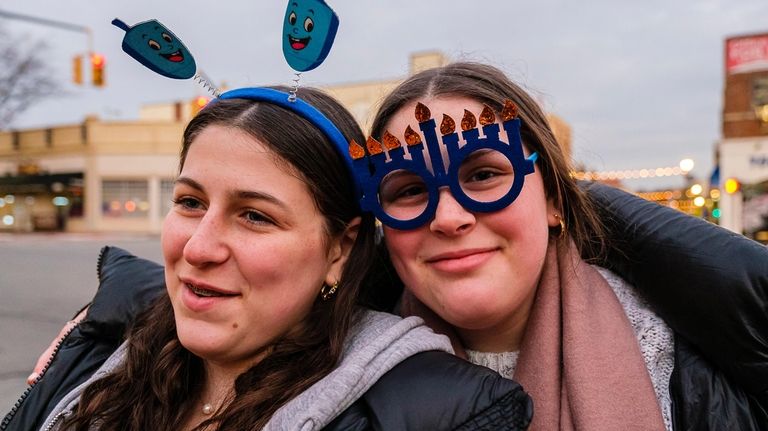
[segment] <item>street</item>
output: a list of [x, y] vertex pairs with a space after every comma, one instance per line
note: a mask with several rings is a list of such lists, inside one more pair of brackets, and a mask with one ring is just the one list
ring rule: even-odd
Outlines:
[[28, 234], [20, 235], [0, 233], [0, 339], [0, 419], [8, 412], [27, 386], [25, 382], [41, 352], [45, 349], [67, 320], [71, 319], [76, 311], [93, 296], [98, 286], [96, 268], [99, 250], [105, 245], [114, 245], [128, 250], [139, 256], [160, 262], [161, 256], [159, 237], [146, 235], [68, 234]]

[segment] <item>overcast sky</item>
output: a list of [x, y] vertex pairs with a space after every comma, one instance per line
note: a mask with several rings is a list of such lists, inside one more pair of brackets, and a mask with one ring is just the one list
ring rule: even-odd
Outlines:
[[[472, 59], [496, 65], [534, 94], [546, 110], [563, 117], [573, 129], [575, 159], [596, 171], [674, 166], [688, 156], [696, 161], [695, 176], [707, 177], [712, 167], [714, 146], [719, 139], [722, 106], [724, 38], [745, 33], [768, 32], [768, 0], [662, 0], [634, 1], [598, 0], [587, 2], [544, 0], [534, 1], [328, 0], [341, 19], [334, 47], [322, 67], [303, 75], [302, 83], [317, 85], [398, 78], [407, 75], [409, 54], [416, 51], [440, 50], [453, 59]], [[69, 95], [40, 104], [19, 117], [13, 126], [20, 128], [76, 123], [92, 112], [105, 119], [136, 120], [141, 104], [190, 98], [205, 92], [191, 80], [177, 82], [152, 73], [121, 51], [123, 31], [109, 24], [117, 16], [130, 25], [156, 17], [185, 42], [199, 65], [215, 82], [225, 81], [229, 87], [289, 83], [293, 73], [281, 55], [281, 30], [286, 1], [252, 0], [186, 1], [2, 0], [0, 10], [65, 21], [93, 29], [95, 50], [107, 59], [106, 88], [77, 87], [71, 84], [71, 56], [86, 50], [86, 38], [80, 34], [0, 18], [0, 23], [11, 35], [46, 39], [50, 67]], [[641, 189], [657, 185], [631, 182], [632, 188]], [[682, 185], [682, 178], [665, 180], [668, 185]]]

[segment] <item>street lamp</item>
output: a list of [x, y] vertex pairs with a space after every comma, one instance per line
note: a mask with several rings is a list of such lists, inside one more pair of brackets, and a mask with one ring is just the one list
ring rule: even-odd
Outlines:
[[680, 169], [685, 173], [689, 172], [693, 169], [694, 165], [694, 161], [689, 158], [685, 158], [687, 159], [682, 159], [679, 164]]
[[701, 195], [703, 188], [700, 184], [693, 184], [690, 189], [691, 193], [695, 196]]

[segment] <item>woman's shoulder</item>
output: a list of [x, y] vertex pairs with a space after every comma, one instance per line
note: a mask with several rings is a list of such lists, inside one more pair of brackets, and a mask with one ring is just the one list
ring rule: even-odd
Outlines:
[[505, 379], [495, 372], [484, 367], [478, 366], [445, 352], [431, 351], [414, 355], [403, 361], [384, 375], [366, 392], [364, 396], [339, 416], [326, 428], [331, 430], [376, 429], [388, 430], [431, 429], [449, 430], [476, 429], [512, 430], [528, 428], [533, 412], [532, 401], [519, 384], [511, 380]]
[[85, 335], [118, 340], [122, 341], [129, 327], [135, 322], [137, 315], [146, 310], [151, 302], [165, 291], [164, 269], [160, 264], [134, 255], [128, 251], [114, 246], [104, 246], [100, 252], [97, 264], [97, 274], [99, 286], [85, 318], [79, 326]]
[[764, 394], [768, 385], [768, 368], [765, 361], [768, 356], [768, 315], [765, 311], [768, 299], [768, 248], [745, 237], [705, 221], [659, 205], [614, 188], [596, 183], [590, 183], [584, 187], [598, 208], [610, 239], [610, 245], [605, 263], [632, 283], [653, 306], [655, 310], [674, 331], [678, 337], [687, 341], [707, 359], [751, 393]]
[[[330, 423], [326, 429], [338, 430], [393, 429], [463, 429], [459, 426], [470, 421], [499, 420], [511, 424], [527, 423], [531, 415], [529, 399], [517, 383], [505, 379], [489, 369], [471, 364], [454, 356], [447, 337], [433, 333], [420, 318], [402, 318], [384, 313], [365, 311], [352, 328], [345, 342], [345, 349], [338, 365], [330, 374], [282, 407], [270, 420], [269, 429], [285, 429], [287, 424], [305, 423], [323, 424]], [[492, 429], [519, 429], [511, 426], [506, 427], [487, 425]], [[482, 429], [473, 425], [466, 429]]]
[[346, 362], [362, 356], [380, 357], [396, 363], [416, 353], [432, 350], [440, 350], [452, 353], [453, 351], [449, 340], [446, 336], [434, 333], [420, 317], [409, 317], [405, 318], [388, 313], [369, 310], [364, 310], [359, 314], [355, 324], [351, 328], [345, 341], [345, 347], [342, 357], [342, 365]]

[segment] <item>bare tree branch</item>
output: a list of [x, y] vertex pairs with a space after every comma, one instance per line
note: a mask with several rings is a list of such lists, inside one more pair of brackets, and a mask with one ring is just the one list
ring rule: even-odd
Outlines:
[[60, 85], [52, 78], [53, 74], [44, 60], [47, 47], [42, 41], [28, 42], [21, 38], [10, 37], [4, 29], [0, 27], [0, 129], [6, 128], [11, 124], [15, 117], [33, 105], [45, 99], [60, 95]]

